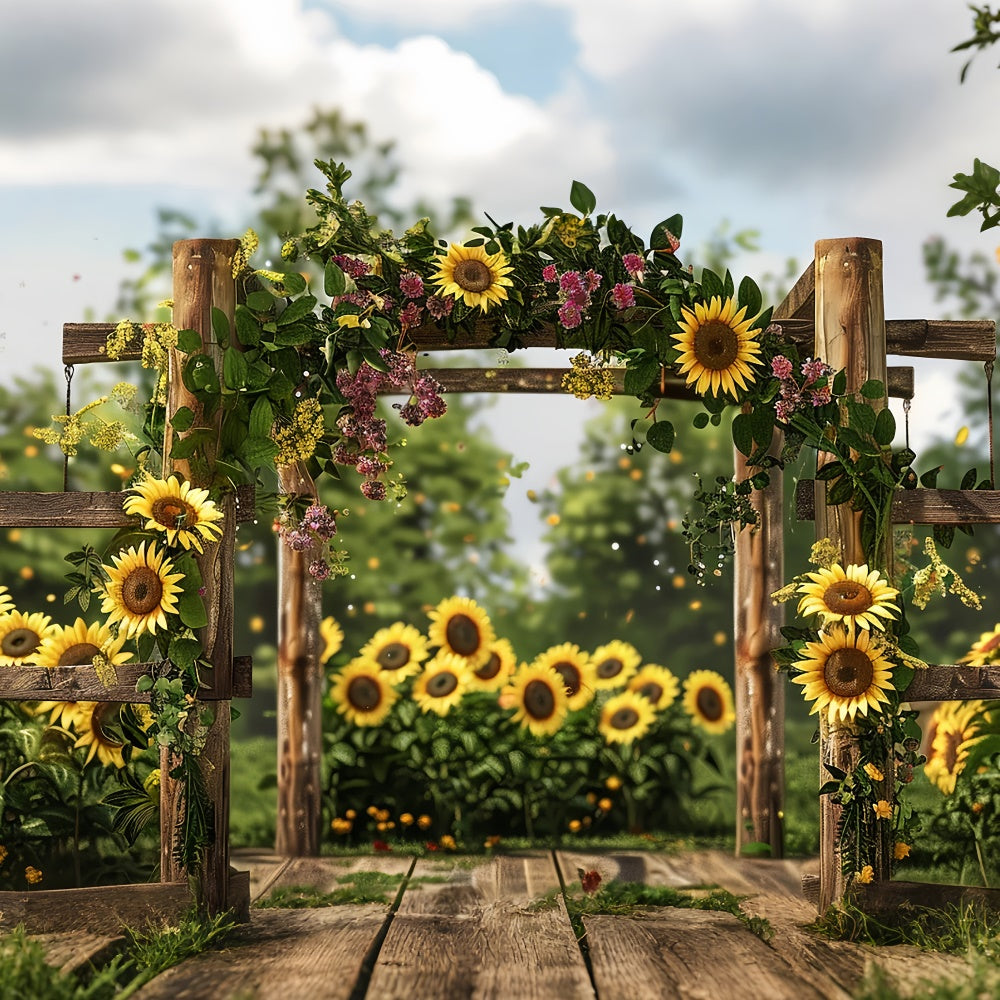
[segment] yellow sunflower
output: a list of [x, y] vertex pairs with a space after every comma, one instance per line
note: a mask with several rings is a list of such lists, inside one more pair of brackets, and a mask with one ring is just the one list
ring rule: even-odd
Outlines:
[[969, 751], [980, 736], [980, 728], [987, 719], [983, 711], [985, 704], [981, 699], [967, 702], [944, 703], [935, 710], [930, 727], [934, 735], [925, 769], [927, 777], [945, 794], [949, 795], [954, 792], [957, 776], [964, 770]]
[[486, 662], [490, 654], [490, 649], [496, 637], [491, 622], [485, 611], [472, 599], [458, 596], [445, 599], [429, 613], [431, 624], [428, 630], [428, 636], [431, 644], [439, 647], [444, 651], [464, 658], [472, 670]]
[[337, 710], [356, 726], [377, 726], [385, 719], [398, 697], [387, 676], [373, 663], [359, 659], [352, 662], [335, 676], [330, 693]]
[[95, 623], [88, 626], [84, 619], [78, 617], [73, 626], [56, 626], [43, 640], [38, 650], [36, 662], [40, 665], [49, 667], [83, 665], [91, 664], [99, 654], [111, 665], [118, 665], [132, 658], [132, 652], [122, 650], [126, 637], [105, 623]]
[[875, 628], [884, 631], [886, 619], [891, 619], [899, 613], [899, 607], [893, 602], [900, 592], [890, 586], [877, 570], [869, 571], [867, 564], [849, 566], [845, 569], [839, 564], [805, 574], [812, 583], [803, 583], [797, 589], [803, 596], [798, 605], [798, 612], [805, 615], [820, 614], [824, 623], [838, 621], [850, 628], [854, 626], [863, 629]]
[[634, 675], [641, 662], [642, 657], [631, 644], [618, 640], [614, 640], [595, 650], [591, 657], [591, 669], [594, 686], [599, 690], [615, 689], [622, 686]]
[[755, 381], [755, 375], [750, 366], [758, 363], [761, 347], [750, 327], [753, 319], [745, 318], [746, 306], [738, 310], [735, 299], [713, 296], [709, 303], [695, 303], [693, 310], [686, 306], [682, 308], [681, 333], [672, 335], [680, 354], [676, 362], [679, 373], [685, 376], [686, 384], [695, 384], [695, 391], [702, 396], [707, 392], [717, 396], [721, 391], [736, 397], [738, 386], [745, 391], [747, 384]]
[[495, 691], [505, 686], [513, 675], [517, 665], [517, 658], [510, 642], [502, 638], [494, 641], [489, 648], [489, 658], [471, 672], [470, 689], [475, 690]]
[[646, 664], [628, 681], [627, 690], [636, 692], [646, 698], [656, 711], [661, 711], [673, 704], [679, 693], [679, 681], [669, 669], [655, 664]]
[[521, 667], [510, 684], [503, 691], [503, 706], [516, 709], [513, 719], [528, 729], [536, 736], [550, 735], [558, 731], [568, 711], [568, 698], [563, 678], [552, 668], [533, 665]]
[[124, 501], [123, 508], [125, 513], [146, 518], [145, 530], [165, 531], [168, 545], [179, 543], [186, 549], [194, 548], [202, 553], [202, 539], [212, 542], [222, 534], [221, 521], [224, 515], [209, 498], [209, 490], [196, 488], [186, 481], [180, 482], [175, 475], [164, 481], [149, 475], [132, 488], [135, 494]]
[[425, 666], [423, 670], [413, 683], [412, 696], [424, 713], [432, 711], [441, 716], [447, 715], [450, 710], [460, 702], [469, 685], [470, 672], [465, 659], [440, 650]]
[[982, 666], [994, 663], [1000, 656], [1000, 623], [998, 623], [991, 632], [982, 633], [979, 640], [972, 644], [969, 652], [958, 661], [961, 663], [965, 663], [975, 666]]
[[803, 685], [804, 698], [815, 701], [810, 715], [826, 709], [830, 724], [850, 718], [853, 723], [858, 711], [866, 717], [870, 708], [879, 713], [883, 704], [888, 702], [886, 691], [895, 689], [891, 681], [893, 665], [886, 657], [884, 649], [870, 631], [855, 632], [837, 624], [828, 632], [820, 633], [818, 642], [807, 642], [804, 651], [805, 657], [793, 664], [801, 673], [792, 678], [792, 682]]
[[16, 610], [0, 616], [0, 666], [13, 666], [37, 663], [37, 652], [45, 638], [59, 627], [51, 624], [51, 618], [41, 613], [24, 614]]
[[583, 651], [575, 644], [567, 642], [550, 648], [536, 657], [532, 665], [544, 668], [553, 668], [562, 679], [566, 690], [568, 710], [574, 711], [588, 704], [595, 697], [595, 689], [592, 666], [587, 653]]
[[636, 691], [626, 690], [609, 698], [602, 708], [598, 727], [607, 743], [631, 743], [645, 735], [655, 719], [655, 711], [650, 701]]
[[504, 252], [488, 255], [482, 246], [464, 246], [452, 244], [438, 264], [438, 270], [430, 280], [440, 286], [440, 294], [463, 300], [467, 307], [478, 307], [484, 312], [507, 298], [506, 288], [512, 286], [512, 280], [506, 276], [512, 269]]
[[4, 615], [15, 610], [15, 605], [6, 586], [0, 586], [0, 615]]
[[80, 705], [88, 703], [71, 702], [43, 701], [36, 704], [28, 710], [37, 715], [42, 715], [49, 712], [49, 725], [67, 728], [74, 727], [76, 719], [80, 711]]
[[123, 744], [106, 730], [105, 726], [118, 716], [120, 709], [119, 704], [100, 702], [79, 702], [73, 723], [77, 738], [73, 748], [88, 748], [84, 764], [89, 764], [96, 755], [101, 765], [113, 765], [121, 770], [125, 765], [122, 752]]
[[683, 685], [684, 692], [683, 705], [693, 722], [708, 732], [714, 734], [724, 734], [732, 725], [735, 720], [735, 713], [731, 688], [724, 678], [715, 671], [707, 670], [695, 670], [685, 679]]
[[319, 627], [320, 635], [324, 642], [324, 648], [320, 657], [320, 662], [324, 663], [330, 659], [339, 652], [343, 644], [344, 634], [337, 621], [331, 616], [327, 616], [321, 622]]
[[133, 547], [113, 557], [114, 566], [103, 566], [110, 578], [105, 587], [98, 591], [103, 597], [102, 612], [109, 615], [108, 625], [120, 622], [128, 638], [136, 637], [144, 632], [155, 633], [156, 627], [166, 628], [166, 613], [177, 613], [177, 596], [182, 592], [178, 582], [184, 578], [183, 574], [170, 572], [174, 569], [172, 562], [151, 541], [147, 552], [144, 541], [137, 550]]
[[427, 659], [429, 652], [427, 641], [422, 633], [412, 625], [396, 622], [392, 626], [378, 630], [359, 652], [359, 657], [375, 662], [390, 678], [394, 684], [419, 672], [421, 663]]

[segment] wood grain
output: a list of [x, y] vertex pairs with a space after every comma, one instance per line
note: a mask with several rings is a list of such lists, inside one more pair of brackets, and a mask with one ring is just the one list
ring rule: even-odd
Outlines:
[[930, 665], [916, 671], [912, 680], [904, 692], [906, 700], [912, 702], [963, 701], [980, 699], [989, 700], [1000, 699], [1000, 665], [977, 667], [962, 665]]
[[892, 922], [909, 919], [923, 908], [965, 907], [970, 906], [985, 908], [1000, 914], [1000, 889], [900, 881], [889, 881], [881, 883], [856, 887], [856, 901], [858, 906], [883, 921]]
[[66, 975], [74, 975], [85, 971], [89, 965], [102, 965], [109, 962], [126, 947], [127, 941], [126, 936], [95, 933], [85, 930], [31, 935], [31, 940], [43, 948], [46, 964], [57, 968]]
[[[899, 490], [894, 497], [891, 516], [894, 524], [936, 524], [947, 525], [1000, 523], [1000, 490], [965, 490], [918, 488], [911, 490]], [[802, 479], [795, 486], [795, 512], [797, 520], [813, 520], [816, 514], [815, 480]]]

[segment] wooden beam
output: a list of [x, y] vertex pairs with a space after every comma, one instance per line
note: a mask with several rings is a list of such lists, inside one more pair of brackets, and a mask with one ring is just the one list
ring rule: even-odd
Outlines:
[[923, 669], [918, 669], [904, 693], [906, 701], [915, 702], [965, 701], [970, 700], [1000, 700], [1000, 664], [989, 666], [945, 665], [929, 665]]
[[[892, 508], [892, 522], [898, 524], [956, 525], [1000, 523], [1000, 490], [946, 490], [918, 488], [897, 491]], [[795, 486], [795, 511], [797, 520], [813, 520], [815, 516], [815, 501], [814, 480], [802, 479]]]
[[[91, 665], [48, 667], [33, 665], [24, 665], [13, 668], [0, 668], [0, 700], [21, 701], [94, 701], [120, 703], [149, 704], [150, 694], [136, 692], [136, 682], [144, 675], [158, 676], [163, 667], [159, 662], [121, 664], [114, 667], [116, 682], [105, 685]], [[249, 698], [252, 694], [252, 657], [238, 656], [233, 659], [233, 698]], [[223, 700], [209, 690], [199, 697], [203, 701]]]
[[[774, 309], [773, 316], [774, 321], [779, 322], [796, 319], [807, 320], [811, 329], [814, 322], [815, 298], [815, 267], [814, 260], [810, 262], [782, 302]], [[809, 337], [813, 336], [810, 329]]]
[[1000, 889], [969, 886], [897, 881], [886, 881], [856, 887], [854, 901], [859, 908], [882, 921], [894, 924], [912, 918], [927, 909], [942, 909], [948, 907], [964, 908], [971, 906], [1000, 912]]
[[[106, 344], [108, 337], [116, 330], [116, 324], [108, 323], [63, 323], [63, 344], [62, 351], [64, 364], [100, 363], [110, 363], [111, 359], [107, 357]], [[133, 338], [116, 361], [130, 361], [139, 360], [142, 355], [142, 344], [140, 338]]]

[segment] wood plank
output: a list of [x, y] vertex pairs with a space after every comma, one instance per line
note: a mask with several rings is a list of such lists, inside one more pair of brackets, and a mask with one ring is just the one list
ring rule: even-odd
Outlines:
[[[62, 356], [64, 364], [101, 363], [114, 363], [107, 357], [106, 346], [107, 339], [116, 330], [116, 323], [63, 323], [63, 332]], [[142, 337], [133, 337], [126, 349], [116, 361], [122, 362], [140, 360], [142, 353]]]
[[162, 973], [134, 995], [142, 1000], [247, 1000], [299, 1000], [303, 998], [322, 998], [326, 1000], [350, 1000], [366, 959], [390, 914], [388, 907], [375, 903], [310, 909], [255, 911], [252, 922], [234, 929], [220, 950], [204, 952]]
[[112, 936], [117, 935], [124, 926], [141, 927], [147, 923], [173, 923], [192, 905], [193, 899], [187, 882], [169, 882], [52, 890], [0, 891], [0, 931], [23, 922], [30, 933], [50, 933], [81, 930]]
[[45, 960], [48, 965], [58, 968], [63, 974], [74, 975], [83, 971], [91, 964], [96, 966], [108, 963], [126, 947], [127, 939], [122, 935], [97, 934], [86, 930], [31, 935], [31, 940], [41, 946], [45, 954]]
[[660, 1000], [665, 997], [689, 1000], [730, 997], [765, 997], [769, 1000], [818, 1000], [829, 995], [819, 989], [746, 928], [740, 920], [731, 913], [685, 910], [672, 908], [624, 917], [597, 915], [582, 918], [598, 996], [627, 997], [631, 1000]]
[[250, 898], [253, 903], [262, 896], [290, 863], [291, 859], [282, 856], [267, 848], [239, 848], [231, 850], [231, 860], [235, 867], [248, 869], [250, 876]]
[[862, 909], [882, 921], [891, 923], [911, 918], [923, 908], [965, 907], [971, 905], [1000, 913], [1000, 889], [969, 886], [899, 881], [887, 881], [857, 887], [856, 904]]
[[[142, 523], [139, 517], [126, 515], [122, 509], [123, 500], [129, 495], [127, 491], [88, 492], [84, 491], [46, 492], [0, 491], [0, 527], [35, 528], [67, 528], [74, 527], [107, 528], [135, 527]], [[255, 494], [252, 486], [239, 486], [236, 491], [235, 516], [237, 523], [249, 523], [255, 517]]]
[[[127, 663], [114, 666], [117, 682], [105, 685], [91, 665], [52, 667], [25, 665], [14, 667], [0, 667], [0, 699], [16, 701], [95, 701], [146, 704], [151, 700], [149, 692], [137, 692], [135, 688], [139, 678], [144, 675], [159, 676], [163, 667], [162, 662], [151, 663]], [[234, 657], [232, 698], [250, 698], [252, 693], [252, 657]], [[207, 689], [198, 696], [205, 701], [224, 700]]]
[[1000, 698], [1000, 665], [977, 667], [962, 665], [930, 665], [916, 671], [912, 680], [904, 692], [907, 701], [914, 702], [962, 701], [979, 699], [992, 700]]
[[359, 873], [376, 872], [398, 877], [394, 884], [385, 888], [384, 899], [386, 904], [394, 903], [399, 890], [413, 869], [414, 858], [406, 855], [382, 854], [351, 857], [311, 857], [289, 858], [268, 886], [266, 898], [275, 890], [302, 887], [312, 889], [320, 893], [330, 893], [338, 889], [349, 888], [353, 876]]
[[[772, 315], [775, 322], [780, 322], [792, 319], [804, 319], [812, 323], [814, 319], [815, 301], [815, 267], [814, 262], [810, 261], [794, 285], [789, 291], [784, 299], [776, 306]], [[807, 335], [811, 338], [812, 332]]]
[[[897, 524], [957, 525], [962, 524], [985, 524], [1000, 523], [1000, 490], [966, 490], [917, 488], [897, 491], [892, 505], [892, 521]], [[795, 513], [798, 520], [814, 520], [815, 514], [814, 479], [800, 479], [795, 487]]]

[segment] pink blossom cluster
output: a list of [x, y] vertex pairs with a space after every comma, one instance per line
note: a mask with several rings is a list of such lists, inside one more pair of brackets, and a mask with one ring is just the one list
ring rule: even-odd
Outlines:
[[340, 254], [332, 257], [332, 261], [347, 275], [356, 280], [367, 275], [371, 272], [371, 266], [366, 262], [358, 258]]
[[374, 500], [385, 499], [387, 492], [382, 477], [391, 465], [384, 455], [387, 445], [386, 420], [375, 417], [377, 394], [385, 390], [409, 390], [410, 397], [405, 405], [396, 405], [404, 422], [411, 426], [417, 426], [429, 418], [442, 416], [448, 407], [441, 395], [442, 386], [427, 373], [417, 374], [412, 354], [383, 349], [379, 351], [387, 369], [383, 372], [363, 363], [353, 375], [347, 368], [338, 371], [336, 379], [337, 386], [352, 408], [340, 416], [337, 423], [344, 439], [334, 449], [333, 460], [337, 464], [352, 465], [364, 479], [359, 489], [366, 498]]
[[291, 510], [285, 509], [274, 522], [274, 528], [284, 545], [296, 552], [321, 549], [323, 554], [309, 562], [308, 571], [315, 579], [324, 580], [334, 572], [331, 563], [339, 563], [339, 559], [331, 550], [330, 541], [337, 532], [336, 517], [338, 512], [329, 510], [327, 506], [317, 502], [310, 505], [297, 523]]
[[801, 380], [796, 377], [793, 362], [783, 355], [776, 355], [771, 362], [772, 373], [781, 383], [779, 399], [775, 402], [775, 410], [777, 418], [782, 421], [787, 421], [795, 412], [810, 404], [814, 407], [822, 406], [830, 402], [832, 397], [831, 387], [828, 380], [834, 371], [829, 365], [819, 359], [810, 358], [801, 364], [800, 369]]
[[581, 324], [585, 310], [591, 305], [591, 296], [601, 285], [603, 276], [591, 269], [582, 274], [576, 270], [570, 270], [559, 274], [553, 263], [543, 268], [543, 278], [546, 282], [558, 284], [561, 304], [557, 311], [559, 322], [566, 329], [573, 329]]
[[631, 278], [636, 282], [641, 282], [646, 264], [645, 259], [640, 255], [633, 253], [627, 253], [622, 256], [622, 263]]

